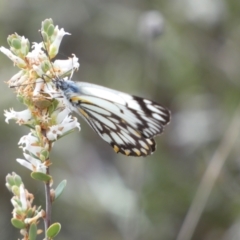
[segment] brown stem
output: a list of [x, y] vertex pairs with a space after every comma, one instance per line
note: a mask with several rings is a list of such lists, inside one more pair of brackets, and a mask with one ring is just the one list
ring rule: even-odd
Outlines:
[[[44, 221], [45, 229], [46, 240], [48, 239], [46, 234], [47, 232], [47, 230], [51, 224], [51, 219], [52, 205], [50, 193], [50, 182], [46, 182], [45, 185], [45, 189], [46, 205], [46, 209], [45, 211], [46, 213]], [[46, 174], [49, 174], [50, 173], [49, 168], [48, 166]]]

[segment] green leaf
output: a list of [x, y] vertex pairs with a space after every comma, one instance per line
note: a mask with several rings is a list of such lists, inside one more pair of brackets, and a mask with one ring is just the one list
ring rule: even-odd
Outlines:
[[56, 46], [52, 46], [50, 50], [49, 48], [50, 52], [49, 50], [49, 55], [51, 59], [55, 57], [58, 52], [58, 48]]
[[9, 173], [6, 177], [6, 181], [8, 184], [8, 189], [10, 190], [11, 187], [15, 185], [14, 177], [10, 174]]
[[67, 182], [68, 181], [64, 180], [62, 181], [61, 181], [55, 190], [55, 194], [54, 201], [59, 197], [61, 196], [59, 195], [61, 195], [63, 191], [66, 186]]
[[6, 181], [11, 187], [15, 185], [14, 177], [10, 174], [9, 173], [6, 177]]
[[16, 228], [20, 229], [24, 229], [26, 226], [26, 225], [23, 221], [13, 218], [11, 220], [12, 225]]
[[21, 49], [21, 43], [19, 39], [13, 39], [12, 42], [12, 46], [16, 49]]
[[20, 176], [16, 174], [14, 177], [15, 184], [19, 187], [22, 183], [22, 180]]
[[29, 240], [35, 240], [37, 235], [37, 227], [35, 223], [34, 223], [30, 225], [29, 234]]
[[11, 189], [12, 193], [16, 196], [19, 196], [20, 195], [19, 186], [18, 188], [15, 184], [14, 187], [13, 185]]
[[27, 218], [29, 218], [33, 217], [33, 213], [34, 213], [32, 209], [30, 207], [27, 211], [27, 215], [26, 213]]
[[48, 27], [47, 31], [47, 35], [50, 37], [53, 35], [54, 31], [54, 25], [52, 24], [51, 23]]
[[24, 104], [24, 96], [22, 95], [17, 95], [17, 99], [19, 102]]
[[41, 63], [41, 68], [45, 74], [51, 67], [52, 69], [52, 66], [46, 61], [45, 61]]
[[51, 100], [47, 99], [43, 99], [39, 100], [35, 100], [33, 101], [34, 105], [35, 106], [40, 109], [42, 110], [43, 109], [48, 108], [51, 104]]
[[31, 175], [32, 178], [36, 180], [39, 180], [45, 182], [49, 182], [52, 178], [50, 175], [42, 173], [43, 172], [32, 172]]
[[44, 32], [42, 30], [41, 34], [44, 41], [45, 42], [49, 41], [48, 40], [48, 35]]
[[51, 225], [47, 230], [47, 235], [49, 238], [53, 238], [60, 232], [61, 228], [61, 224], [59, 223], [55, 223]]
[[54, 99], [52, 102], [52, 105], [50, 106], [48, 112], [49, 110], [49, 114], [50, 114], [54, 113], [52, 112], [55, 111], [59, 103], [58, 100]]
[[43, 158], [45, 160], [49, 158], [49, 150], [48, 152], [45, 148], [44, 150], [41, 150], [40, 155], [42, 156], [41, 160]]
[[50, 18], [51, 19], [47, 19], [42, 22], [42, 30], [46, 32], [47, 32], [47, 30], [50, 24], [53, 24], [53, 20]]

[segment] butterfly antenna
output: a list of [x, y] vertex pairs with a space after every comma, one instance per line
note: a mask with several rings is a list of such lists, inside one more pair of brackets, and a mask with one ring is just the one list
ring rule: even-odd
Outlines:
[[[75, 67], [73, 67], [71, 71], [70, 78], [71, 80], [75, 69], [73, 68]], [[75, 66], [73, 64], [73, 57], [72, 60], [72, 66]]]
[[24, 84], [16, 85], [12, 85], [8, 87], [10, 88], [15, 88], [23, 86], [27, 86], [31, 84], [35, 84], [35, 82], [31, 83]]

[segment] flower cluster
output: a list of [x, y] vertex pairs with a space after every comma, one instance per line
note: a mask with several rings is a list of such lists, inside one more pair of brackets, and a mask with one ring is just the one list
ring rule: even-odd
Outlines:
[[49, 157], [50, 153], [55, 141], [76, 129], [80, 129], [80, 125], [75, 117], [70, 114], [70, 110], [61, 90], [57, 89], [56, 83], [61, 77], [61, 81], [70, 75], [79, 67], [78, 59], [74, 54], [71, 59], [51, 61], [57, 55], [61, 41], [64, 35], [70, 34], [54, 25], [52, 19], [48, 19], [42, 22], [41, 30], [42, 42], [33, 44], [31, 49], [29, 40], [20, 36], [16, 33], [9, 36], [7, 40], [10, 48], [0, 47], [0, 51], [10, 58], [20, 71], [11, 78], [7, 83], [11, 88], [15, 88], [18, 99], [28, 108], [18, 113], [12, 109], [4, 112], [7, 124], [12, 118], [18, 125], [24, 125], [30, 128], [30, 133], [22, 137], [18, 144], [23, 151], [24, 159], [18, 158], [16, 161], [31, 171], [31, 177], [41, 181], [45, 184], [46, 198], [46, 211], [32, 205], [34, 197], [25, 188], [20, 177], [14, 173], [6, 177], [6, 186], [14, 195], [11, 201], [14, 207], [13, 213], [12, 224], [17, 228], [19, 228], [24, 240], [31, 240], [35, 239], [40, 230], [37, 230], [38, 219], [43, 217], [45, 224], [45, 233], [46, 239], [53, 239], [60, 230], [61, 226], [59, 223], [55, 223], [50, 226], [51, 203], [59, 197], [66, 185], [66, 181], [62, 181], [55, 190], [52, 187], [53, 180], [49, 173], [49, 167], [51, 164]]
[[6, 187], [12, 192], [14, 196], [12, 197], [11, 202], [14, 208], [13, 213], [13, 217], [11, 221], [14, 226], [19, 229], [21, 233], [24, 237], [24, 239], [28, 239], [29, 234], [39, 234], [43, 231], [41, 229], [37, 230], [36, 224], [39, 218], [41, 218], [45, 216], [45, 212], [40, 208], [42, 207], [37, 208], [37, 207], [32, 205], [34, 198], [33, 194], [29, 193], [25, 188], [21, 178], [20, 176], [13, 172], [12, 174], [8, 174], [6, 178]]
[[21, 70], [8, 81], [8, 85], [15, 88], [19, 100], [28, 107], [27, 109], [20, 112], [17, 112], [12, 109], [4, 112], [7, 124], [10, 119], [14, 119], [20, 125], [26, 125], [32, 129], [28, 135], [22, 137], [18, 144], [22, 147], [25, 160], [21, 159], [16, 159], [19, 163], [33, 171], [46, 173], [47, 161], [53, 142], [77, 128], [80, 130], [80, 126], [75, 117], [69, 115], [70, 111], [64, 99], [59, 91], [55, 86], [55, 81], [57, 81], [57, 76], [70, 75], [72, 70], [78, 69], [79, 65], [78, 60], [75, 56], [67, 60], [56, 60], [51, 63], [51, 59], [57, 55], [61, 41], [64, 35], [70, 34], [54, 25], [52, 19], [48, 19], [42, 22], [41, 33], [43, 42], [33, 44], [31, 52], [30, 49], [30, 44], [28, 39], [15, 33], [7, 38], [10, 46], [10, 50], [0, 46], [0, 51], [9, 57], [18, 68]]

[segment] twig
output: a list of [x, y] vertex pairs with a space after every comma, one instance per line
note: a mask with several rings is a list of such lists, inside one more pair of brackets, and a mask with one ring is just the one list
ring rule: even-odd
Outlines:
[[[47, 235], [47, 230], [51, 224], [51, 219], [52, 205], [50, 193], [50, 181], [45, 183], [45, 190], [46, 206], [46, 215], [44, 220], [45, 230], [45, 234], [46, 240], [48, 239], [46, 233]], [[49, 170], [49, 166], [47, 169], [47, 174], [50, 174]]]
[[177, 240], [190, 240], [192, 237], [195, 229], [203, 211], [217, 178], [218, 177], [223, 166], [231, 150], [234, 146], [240, 130], [240, 105], [236, 111], [232, 121], [229, 126], [222, 140], [209, 163], [209, 164], [203, 176], [192, 204], [189, 209], [185, 219], [178, 235]]

